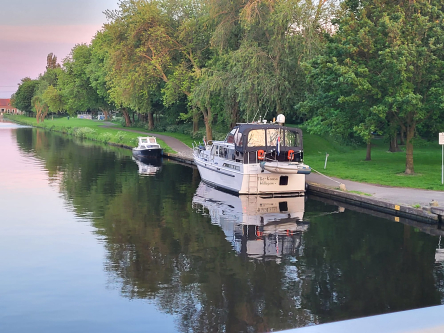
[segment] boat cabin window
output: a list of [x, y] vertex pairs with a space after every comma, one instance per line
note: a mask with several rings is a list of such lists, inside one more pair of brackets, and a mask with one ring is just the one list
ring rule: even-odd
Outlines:
[[225, 141], [228, 143], [234, 143], [235, 140], [234, 140], [236, 132], [238, 131], [238, 128], [234, 128], [227, 136]]
[[236, 146], [240, 146], [241, 147], [243, 146], [242, 133], [239, 133], [237, 129], [236, 132], [234, 135], [234, 141]]
[[267, 134], [267, 146], [276, 147], [278, 139], [279, 138], [281, 146], [283, 144], [284, 138], [284, 130], [275, 128], [271, 129], [268, 129], [266, 130]]
[[145, 138], [141, 138], [140, 141], [141, 145], [142, 144], [148, 143], [147, 139]]
[[286, 130], [285, 133], [285, 141], [283, 144], [284, 146], [291, 147], [299, 147], [300, 145], [300, 141], [298, 133], [293, 132], [288, 130]]
[[149, 142], [152, 143], [156, 143], [156, 139], [154, 138], [149, 138]]
[[251, 130], [248, 134], [248, 147], [262, 147], [266, 145], [265, 142], [265, 130], [263, 129], [259, 129], [257, 130]]

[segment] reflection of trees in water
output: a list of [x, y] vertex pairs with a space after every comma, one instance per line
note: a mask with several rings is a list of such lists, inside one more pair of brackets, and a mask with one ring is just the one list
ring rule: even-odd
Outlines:
[[312, 269], [312, 281], [310, 290], [303, 305], [319, 315], [322, 322], [359, 317], [440, 304], [441, 294], [437, 288], [438, 280], [435, 284], [434, 272], [435, 238], [420, 232], [413, 232], [413, 228], [364, 215], [348, 212], [348, 217], [344, 215], [337, 219], [337, 215], [324, 217], [322, 223], [312, 223], [308, 232], [304, 235], [306, 244], [304, 261], [306, 266]]
[[[308, 312], [298, 308], [293, 298], [300, 298], [300, 289], [289, 281], [287, 286], [280, 283], [285, 277], [285, 269], [275, 263], [248, 262], [235, 255], [221, 230], [210, 223], [207, 218], [192, 211], [190, 202], [167, 200], [161, 203], [156, 202], [163, 196], [156, 195], [155, 191], [145, 191], [146, 185], [126, 190], [111, 202], [103, 220], [107, 222], [107, 240], [109, 253], [107, 267], [124, 282], [122, 292], [129, 298], [156, 298], [163, 310], [180, 315], [181, 331], [266, 331], [272, 328], [280, 329], [306, 325], [314, 321]], [[147, 206], [133, 205], [129, 207], [124, 204], [128, 202], [137, 202], [138, 198], [145, 198], [144, 202], [153, 203], [154, 207], [162, 207], [160, 212]], [[176, 189], [166, 183], [164, 188], [180, 191], [180, 184]], [[163, 180], [171, 179], [173, 175], [164, 174]], [[170, 165], [162, 171], [169, 173], [170, 167], [180, 167]], [[190, 186], [191, 191], [186, 196], [190, 198], [195, 186]], [[122, 222], [128, 215], [127, 222]], [[165, 192], [164, 197], [170, 196]]]
[[248, 261], [235, 254], [220, 228], [211, 224], [209, 218], [196, 213], [190, 205], [199, 180], [196, 170], [174, 164], [165, 164], [161, 173], [151, 177], [139, 177], [136, 164], [128, 157], [119, 157], [116, 153], [93, 146], [85, 147], [51, 133], [36, 146], [35, 130], [19, 130], [16, 138], [23, 151], [35, 154], [43, 161], [50, 175], [57, 175], [63, 193], [78, 215], [90, 217], [107, 250], [106, 269], [125, 297], [155, 300], [161, 310], [178, 316], [178, 330], [202, 332], [225, 331], [263, 331], [305, 326], [312, 323], [323, 322], [437, 304], [441, 303], [443, 277], [442, 270], [436, 270], [434, 260], [436, 243], [434, 238], [401, 225], [347, 211], [342, 214], [314, 217], [318, 211], [332, 211], [337, 208], [307, 201], [306, 216], [310, 217], [310, 228], [303, 236], [303, 250], [297, 254], [283, 258], [282, 265], [272, 261]]

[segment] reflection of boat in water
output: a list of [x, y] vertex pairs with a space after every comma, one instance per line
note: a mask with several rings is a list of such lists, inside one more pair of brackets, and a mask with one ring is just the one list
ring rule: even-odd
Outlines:
[[138, 171], [140, 175], [153, 175], [160, 171], [161, 169], [162, 163], [162, 159], [158, 158], [151, 158], [143, 157], [133, 158], [135, 157], [131, 158], [135, 161], [139, 168], [139, 170]]
[[302, 241], [302, 233], [308, 229], [308, 222], [303, 221], [305, 197], [263, 197], [255, 195], [248, 195], [236, 196], [213, 188], [201, 182], [193, 198], [193, 207], [210, 216], [212, 223], [220, 226], [226, 235], [227, 240], [231, 242], [234, 249], [241, 255], [247, 255], [251, 258], [280, 260], [281, 256], [298, 254]]
[[132, 149], [132, 152], [135, 157], [145, 157], [160, 158], [162, 154], [162, 149], [158, 143], [157, 142], [155, 137], [138, 137], [138, 146]]

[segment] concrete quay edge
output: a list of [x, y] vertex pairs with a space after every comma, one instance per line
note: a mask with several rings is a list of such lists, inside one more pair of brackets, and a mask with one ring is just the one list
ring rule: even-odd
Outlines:
[[412, 219], [422, 222], [429, 223], [438, 223], [438, 215], [423, 210], [400, 204], [399, 205], [394, 203], [372, 198], [362, 195], [346, 192], [319, 184], [308, 182], [308, 194], [314, 194], [320, 197], [331, 198], [342, 202], [351, 204], [356, 206], [374, 210], [397, 217]]

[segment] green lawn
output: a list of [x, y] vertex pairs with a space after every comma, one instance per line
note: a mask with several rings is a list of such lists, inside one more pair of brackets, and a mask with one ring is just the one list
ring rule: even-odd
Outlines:
[[[436, 190], [444, 190], [444, 186], [441, 183], [441, 147], [437, 143], [429, 143], [421, 142], [414, 147], [414, 157], [415, 175], [405, 175], [405, 152], [393, 153], [388, 152], [388, 143], [379, 138], [373, 140], [372, 161], [365, 161], [366, 146], [356, 148], [340, 146], [320, 136], [304, 133], [304, 146], [305, 162], [316, 170], [330, 176], [362, 182], [392, 186], [418, 188]], [[137, 144], [137, 138], [140, 134], [122, 131], [122, 127], [118, 125], [112, 128], [101, 128], [104, 122], [73, 118], [69, 120], [65, 117], [52, 120], [47, 120], [39, 126], [54, 130], [62, 131], [71, 134], [104, 142], [111, 142], [133, 146]], [[149, 133], [155, 133], [172, 136], [191, 146], [194, 140], [187, 135], [179, 133], [159, 132], [152, 131]], [[11, 119], [32, 125], [37, 125], [35, 119], [23, 116], [12, 116]], [[174, 152], [163, 141], [157, 140], [167, 152]], [[326, 152], [329, 154], [327, 168], [324, 170]], [[136, 130], [148, 132], [142, 128], [130, 128]], [[78, 131], [82, 128], [88, 128], [90, 130]]]
[[[144, 132], [163, 135], [170, 136], [179, 140], [185, 144], [190, 147], [192, 147], [193, 142], [197, 141], [189, 136], [189, 135], [181, 133], [169, 132], [162, 132], [150, 130], [144, 129], [146, 128], [131, 127], [132, 130], [144, 131]], [[126, 129], [124, 128], [127, 128], [120, 125], [120, 124], [116, 124], [116, 128]]]
[[[377, 184], [392, 186], [418, 188], [436, 190], [444, 190], [444, 186], [441, 183], [441, 147], [437, 143], [422, 143], [414, 148], [414, 159], [415, 175], [405, 175], [405, 160], [406, 156], [405, 151], [396, 153], [392, 153], [388, 152], [388, 143], [381, 138], [373, 139], [372, 144], [372, 161], [365, 161], [366, 147], [362, 147], [353, 149], [349, 147], [339, 147], [332, 144], [332, 142], [318, 136], [304, 133], [304, 152], [305, 156], [304, 161], [313, 168], [327, 175], [356, 181]], [[326, 169], [324, 171], [324, 165], [327, 152], [329, 155]]]

